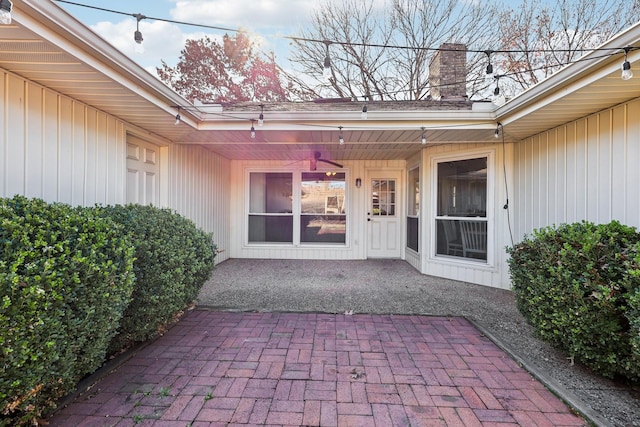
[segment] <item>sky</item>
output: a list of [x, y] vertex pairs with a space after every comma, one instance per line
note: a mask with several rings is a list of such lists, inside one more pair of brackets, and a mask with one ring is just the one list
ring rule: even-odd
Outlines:
[[163, 59], [169, 66], [175, 66], [187, 38], [200, 38], [207, 34], [213, 38], [222, 37], [225, 33], [234, 34], [233, 32], [182, 25], [149, 19], [140, 20], [139, 27], [144, 39], [143, 44], [144, 52], [136, 52], [135, 33], [137, 20], [131, 15], [138, 13], [149, 17], [235, 29], [241, 28], [249, 32], [260, 45], [264, 52], [274, 52], [278, 64], [286, 64], [290, 42], [286, 37], [300, 35], [299, 29], [308, 25], [313, 9], [321, 0], [109, 0], [72, 0], [76, 3], [126, 13], [120, 14], [60, 2], [56, 3], [132, 59], [154, 74], [155, 67], [160, 66]]

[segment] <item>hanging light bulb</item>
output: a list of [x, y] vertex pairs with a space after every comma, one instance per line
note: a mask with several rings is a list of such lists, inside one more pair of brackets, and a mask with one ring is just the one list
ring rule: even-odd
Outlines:
[[181, 116], [178, 112], [178, 114], [176, 114], [175, 119], [176, 119], [174, 125], [179, 125], [181, 121]]
[[264, 105], [260, 105], [261, 109], [261, 112], [258, 119], [258, 126], [263, 126], [264, 124]]
[[254, 125], [254, 121], [252, 118], [251, 122], [252, 124], [250, 130], [250, 137], [251, 139], [255, 139], [256, 135], [256, 133]]
[[9, 0], [0, 0], [0, 24], [4, 25], [8, 25], [11, 24], [12, 20], [11, 14], [12, 8], [12, 2]]
[[632, 49], [630, 48], [632, 47], [628, 46], [624, 48], [625, 55], [624, 57], [624, 61], [622, 65], [622, 72], [621, 76], [622, 80], [628, 80], [632, 78], [633, 77], [633, 73], [631, 69], [631, 65], [629, 61], [627, 60], [628, 52]]
[[339, 143], [340, 145], [344, 145], [345, 142], [342, 133], [342, 126], [339, 126], [339, 132], [340, 130], [339, 137]]
[[489, 75], [493, 74], [493, 65], [492, 67], [490, 56], [493, 51], [489, 50], [486, 50], [485, 53], [487, 56], [488, 60], [488, 64], [486, 68], [486, 74]]
[[329, 55], [329, 46], [331, 43], [331, 41], [325, 40], [324, 43], [326, 47], [326, 55], [324, 61], [323, 73], [323, 77], [325, 80], [329, 80], [331, 78], [332, 74], [331, 65], [331, 61]]
[[136, 44], [134, 49], [136, 53], [144, 53], [143, 38], [142, 34], [139, 29], [139, 24], [141, 20], [147, 18], [143, 15], [139, 14], [135, 14], [134, 17], [136, 17], [137, 21], [136, 30], [134, 33], [134, 40]]
[[500, 135], [500, 129], [501, 123], [498, 122], [496, 128], [495, 132], [494, 133], [494, 138], [498, 139]]
[[426, 146], [427, 140], [425, 132], [425, 127], [421, 127], [422, 132], [421, 139], [421, 144]]
[[368, 119], [368, 109], [367, 105], [364, 105], [362, 109], [361, 118], [361, 119], [366, 120]]

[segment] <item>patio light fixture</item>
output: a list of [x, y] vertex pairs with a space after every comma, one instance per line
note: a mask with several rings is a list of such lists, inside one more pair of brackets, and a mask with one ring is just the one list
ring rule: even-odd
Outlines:
[[502, 126], [502, 125], [499, 121], [496, 126], [496, 129], [494, 133], [494, 136], [497, 140], [500, 136], [500, 129]]
[[632, 49], [630, 48], [632, 47], [628, 46], [624, 48], [624, 61], [622, 65], [622, 72], [621, 76], [622, 80], [628, 80], [632, 78], [633, 77], [633, 73], [631, 69], [631, 65], [629, 61], [627, 60], [628, 52]]
[[366, 120], [368, 119], [368, 108], [366, 104], [362, 107], [361, 119]]
[[262, 104], [260, 105], [261, 109], [261, 112], [258, 119], [258, 126], [263, 126], [264, 124], [264, 105]]
[[326, 81], [330, 79], [332, 74], [331, 65], [331, 61], [329, 55], [329, 47], [332, 42], [328, 40], [324, 40], [323, 44], [324, 43], [326, 47], [326, 55], [324, 61], [323, 73], [323, 77]]
[[141, 20], [146, 18], [147, 17], [139, 13], [133, 15], [137, 20], [136, 26], [136, 30], [134, 33], [134, 39], [136, 43], [135, 47], [135, 51], [138, 53], [143, 53], [144, 51], [144, 46], [142, 45], [143, 39], [142, 33], [140, 32], [139, 28], [139, 24]]
[[488, 64], [486, 68], [486, 74], [489, 75], [493, 74], [493, 67], [491, 63], [491, 59], [490, 56], [493, 51], [491, 50], [487, 50], [484, 52], [487, 56], [488, 60]]
[[7, 25], [11, 24], [12, 20], [11, 14], [12, 8], [12, 2], [9, 0], [0, 0], [0, 24]]
[[254, 125], [255, 120], [253, 119], [251, 119], [250, 137], [251, 139], [255, 139], [256, 135], [256, 133]]
[[421, 139], [421, 143], [422, 145], [426, 145], [427, 141], [425, 130], [425, 127], [421, 127], [422, 132]]
[[340, 130], [339, 139], [339, 143], [340, 145], [344, 145], [345, 142], [343, 137], [342, 132], [343, 127], [341, 126], [339, 126], [339, 132]]

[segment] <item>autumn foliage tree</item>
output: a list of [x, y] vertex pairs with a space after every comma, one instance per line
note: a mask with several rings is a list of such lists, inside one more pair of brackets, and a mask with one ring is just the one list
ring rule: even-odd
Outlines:
[[196, 99], [208, 102], [233, 102], [254, 101], [267, 102], [288, 101], [297, 96], [294, 84], [289, 81], [276, 63], [273, 54], [266, 55], [257, 52], [252, 41], [246, 32], [241, 31], [232, 36], [225, 34], [222, 38], [222, 42], [206, 37], [194, 40], [187, 40], [176, 67], [171, 67], [163, 61], [162, 66], [155, 68], [161, 80], [192, 102]]

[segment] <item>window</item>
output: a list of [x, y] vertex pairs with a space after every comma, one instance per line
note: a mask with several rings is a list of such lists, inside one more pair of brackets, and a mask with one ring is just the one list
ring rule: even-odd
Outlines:
[[346, 187], [345, 172], [296, 172], [292, 173], [270, 172], [250, 172], [249, 179], [248, 243], [257, 243], [346, 244]]
[[345, 181], [345, 174], [341, 172], [303, 172], [301, 180], [300, 205], [301, 206], [300, 243], [346, 243]]
[[420, 193], [420, 168], [414, 168], [409, 171], [407, 180], [408, 184], [407, 199], [408, 203], [407, 210], [407, 247], [417, 252], [419, 249], [419, 219]]
[[437, 201], [436, 224], [436, 254], [475, 260], [486, 261], [487, 257], [487, 157], [441, 162], [437, 163]]
[[251, 173], [249, 189], [249, 242], [254, 243], [261, 242], [292, 243], [293, 239], [292, 186], [292, 173]]

